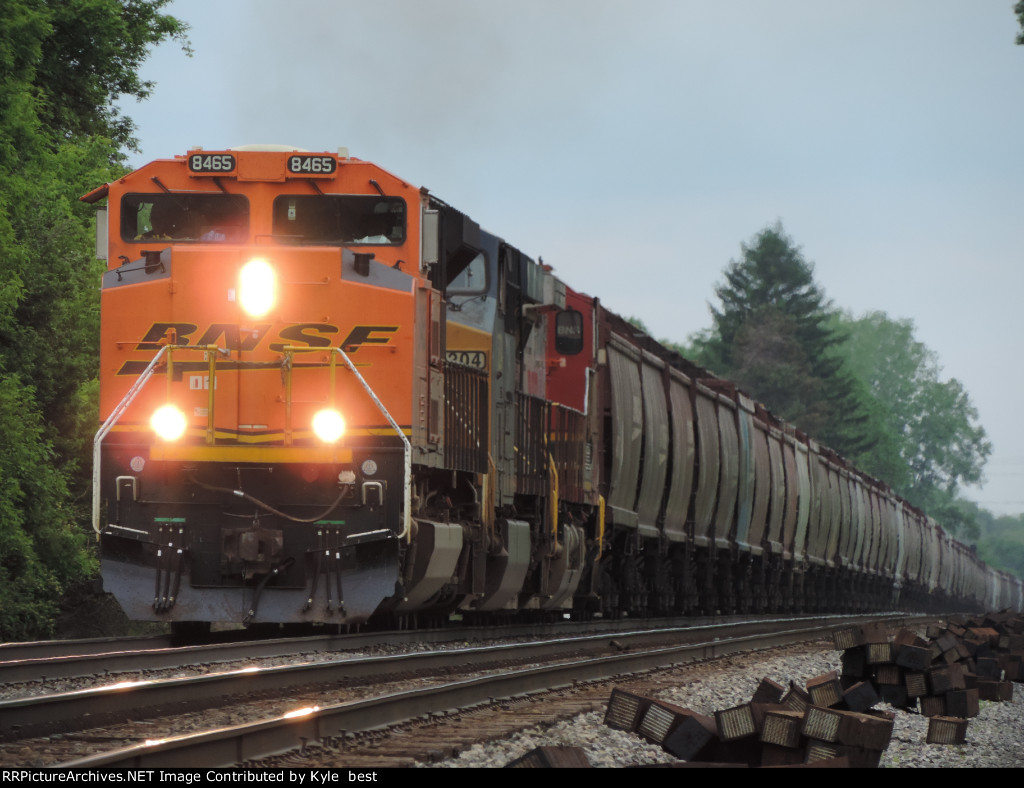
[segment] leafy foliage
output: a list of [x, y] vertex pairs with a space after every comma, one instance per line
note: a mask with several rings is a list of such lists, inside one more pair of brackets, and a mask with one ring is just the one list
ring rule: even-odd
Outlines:
[[184, 25], [159, 11], [169, 0], [6, 0], [0, 4], [0, 639], [48, 636], [62, 588], [96, 570], [86, 536], [85, 501], [89, 486], [91, 433], [95, 430], [98, 329], [98, 285], [102, 267], [93, 257], [92, 209], [77, 200], [82, 193], [123, 174], [124, 149], [134, 147], [131, 120], [118, 114], [114, 101], [123, 94], [144, 98], [153, 86], [138, 78], [138, 69], [152, 45], [169, 38], [183, 39]]
[[57, 613], [56, 603], [64, 583], [84, 575], [93, 568], [87, 552], [85, 531], [75, 527], [63, 476], [54, 463], [55, 457], [45, 438], [40, 415], [31, 410], [32, 390], [24, 386], [12, 375], [0, 378], [0, 488], [0, 637], [7, 639], [29, 638], [48, 633], [47, 624]]
[[51, 30], [45, 41], [36, 79], [41, 101], [40, 118], [44, 125], [69, 139], [99, 134], [110, 138], [119, 146], [135, 147], [131, 119], [120, 115], [112, 101], [123, 94], [142, 100], [150, 95], [154, 83], [141, 80], [138, 71], [152, 46], [168, 38], [176, 38], [185, 45], [185, 26], [175, 18], [159, 13], [166, 0], [64, 0], [48, 4], [52, 9], [49, 19]]
[[1016, 43], [1019, 45], [1024, 45], [1024, 0], [1019, 0], [1014, 7], [1014, 12], [1017, 16], [1020, 24], [1021, 30], [1016, 39]]
[[875, 401], [888, 440], [864, 457], [865, 470], [886, 480], [900, 495], [951, 527], [969, 534], [975, 532], [974, 518], [955, 503], [961, 486], [981, 483], [984, 464], [992, 450], [984, 430], [978, 423], [978, 414], [961, 383], [955, 379], [942, 380], [937, 355], [914, 338], [914, 326], [911, 320], [894, 320], [879, 311], [855, 319], [846, 314], [835, 320], [849, 338], [842, 348], [850, 369], [867, 387]]
[[879, 439], [871, 433], [867, 398], [862, 386], [848, 373], [836, 348], [844, 338], [829, 324], [834, 310], [813, 279], [813, 265], [807, 262], [779, 223], [758, 233], [750, 244], [741, 245], [743, 259], [731, 262], [725, 269], [725, 282], [715, 288], [722, 307], [712, 307], [713, 328], [692, 338], [697, 361], [721, 376], [731, 380], [764, 403], [772, 412], [854, 460]]
[[987, 563], [1024, 579], [1024, 514], [997, 517], [990, 512], [975, 507], [974, 517], [979, 522], [978, 555]]

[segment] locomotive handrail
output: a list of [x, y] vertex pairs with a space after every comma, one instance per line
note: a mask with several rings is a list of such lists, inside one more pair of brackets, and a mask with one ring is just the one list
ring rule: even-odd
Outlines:
[[[404, 450], [403, 487], [403, 527], [397, 538], [405, 538], [411, 541], [411, 487], [412, 483], [411, 462], [411, 444], [397, 423], [344, 351], [339, 347], [330, 348], [337, 353], [362, 386], [372, 401], [402, 441]], [[286, 346], [281, 349], [288, 359], [294, 352], [317, 352], [323, 349], [304, 346]], [[330, 400], [334, 402], [335, 383], [334, 376], [335, 360], [332, 354], [330, 368]], [[286, 427], [290, 429], [290, 412], [291, 400], [289, 375], [289, 387], [286, 393], [286, 408], [289, 415], [286, 418]]]
[[[100, 516], [100, 474], [102, 441], [135, 399], [152, 376], [160, 360], [176, 346], [163, 345], [126, 394], [111, 413], [94, 437], [93, 447], [92, 510], [92, 524], [94, 532], [99, 536], [101, 530], [99, 522]], [[333, 348], [356, 377], [370, 398], [403, 442], [404, 452], [403, 485], [403, 526], [398, 538], [411, 538], [411, 444], [400, 428], [397, 423], [349, 358], [341, 348]]]
[[403, 486], [403, 526], [398, 538], [405, 538], [411, 541], [411, 497], [412, 477], [411, 444], [397, 423], [349, 358], [340, 347], [333, 347], [333, 351], [337, 352], [350, 370], [355, 376], [378, 409], [387, 420], [403, 443], [404, 451]]
[[168, 399], [170, 400], [170, 383], [172, 379], [172, 353], [176, 350], [201, 351], [209, 354], [210, 374], [208, 409], [207, 443], [214, 443], [214, 428], [213, 424], [216, 354], [221, 349], [215, 345], [163, 345], [143, 372], [111, 413], [94, 438], [93, 457], [93, 483], [92, 524], [97, 536], [101, 533], [99, 523], [100, 505], [99, 501], [101, 446], [103, 440], [131, 404], [154, 373], [160, 359], [166, 354], [167, 358]]
[[126, 395], [114, 409], [94, 437], [93, 456], [93, 472], [92, 485], [93, 489], [92, 506], [92, 526], [98, 537], [101, 532], [99, 524], [100, 506], [100, 477], [101, 445], [103, 440], [133, 401], [144, 386], [152, 376], [157, 365], [164, 354], [169, 352], [171, 345], [163, 345], [147, 367], [131, 387]]

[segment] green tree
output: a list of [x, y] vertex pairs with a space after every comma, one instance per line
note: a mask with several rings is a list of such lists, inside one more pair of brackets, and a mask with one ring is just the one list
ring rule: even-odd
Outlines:
[[149, 96], [155, 84], [140, 79], [139, 69], [153, 46], [167, 39], [177, 39], [188, 52], [185, 25], [173, 17], [159, 12], [170, 0], [48, 0], [50, 31], [43, 44], [42, 57], [37, 67], [36, 82], [40, 97], [40, 119], [46, 127], [68, 138], [100, 135], [111, 139], [120, 147], [135, 148], [134, 126], [130, 118], [120, 115], [113, 101], [120, 96], [132, 96], [141, 101]]
[[977, 506], [976, 519], [980, 527], [980, 532], [977, 542], [978, 555], [987, 563], [994, 567], [1014, 574], [1024, 579], [1024, 514], [997, 516]]
[[764, 403], [774, 413], [853, 460], [879, 440], [873, 433], [865, 390], [844, 368], [844, 361], [835, 349], [844, 339], [829, 325], [834, 309], [814, 281], [812, 267], [779, 224], [759, 232], [749, 244], [742, 244], [742, 260], [730, 262], [724, 271], [725, 281], [714, 289], [722, 306], [712, 308], [713, 328], [690, 338], [697, 362], [732, 381]]
[[126, 149], [134, 146], [131, 121], [116, 111], [114, 102], [124, 94], [143, 99], [152, 87], [138, 78], [138, 68], [152, 46], [171, 37], [183, 40], [185, 26], [160, 11], [169, 0], [4, 0], [0, 5], [0, 638], [46, 636], [62, 589], [91, 572], [95, 564], [86, 547], [86, 517], [91, 434], [95, 428], [98, 331], [98, 285], [102, 267], [93, 257], [91, 208], [76, 199], [95, 185], [120, 177]]
[[1017, 37], [1016, 42], [1019, 45], [1024, 45], [1024, 0], [1019, 0], [1014, 7], [1014, 11], [1018, 18], [1021, 30]]
[[60, 593], [68, 582], [85, 576], [94, 567], [87, 551], [85, 530], [75, 526], [64, 478], [45, 434], [40, 415], [32, 409], [33, 392], [12, 376], [1, 376], [0, 381], [0, 539], [0, 640], [33, 638], [48, 632], [48, 623], [55, 617]]
[[[984, 430], [978, 422], [978, 414], [962, 384], [956, 379], [942, 380], [937, 355], [914, 337], [914, 326], [911, 320], [894, 320], [880, 312], [873, 312], [856, 319], [848, 315], [837, 317], [836, 322], [849, 338], [842, 347], [850, 370], [869, 390], [884, 421], [884, 431], [896, 444], [883, 446], [888, 455], [876, 449], [865, 457], [865, 470], [885, 479], [898, 493], [948, 526], [960, 524], [961, 530], [972, 531], [972, 517], [955, 503], [962, 486], [978, 484], [983, 480], [983, 467], [992, 449]], [[894, 447], [896, 451], [895, 463], [891, 452]]]

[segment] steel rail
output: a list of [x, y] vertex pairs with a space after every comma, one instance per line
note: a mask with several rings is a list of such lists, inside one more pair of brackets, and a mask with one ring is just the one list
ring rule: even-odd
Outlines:
[[714, 624], [697, 627], [641, 630], [558, 638], [528, 642], [369, 657], [323, 659], [272, 667], [253, 667], [177, 678], [130, 680], [82, 690], [24, 697], [0, 701], [0, 738], [15, 739], [48, 733], [55, 729], [95, 727], [128, 714], [138, 715], [151, 708], [168, 713], [200, 703], [207, 707], [228, 696], [253, 696], [259, 693], [279, 694], [286, 689], [356, 680], [373, 681], [389, 675], [407, 675], [453, 668], [487, 670], [487, 665], [553, 659], [563, 655], [598, 653], [611, 649], [609, 638], [613, 636], [618, 648], [631, 648], [655, 642], [675, 641], [682, 644], [728, 630], [750, 633], [795, 626], [850, 626], [850, 620], [838, 617], [819, 617], [801, 620], [781, 619]]
[[[357, 679], [368, 679], [397, 674], [410, 674], [456, 667], [472, 669], [473, 663], [486, 664], [556, 658], [560, 655], [608, 650], [611, 636], [623, 647], [675, 640], [681, 643], [707, 637], [709, 633], [730, 630], [748, 633], [801, 623], [807, 626], [838, 626], [834, 617], [800, 621], [780, 619], [686, 628], [643, 630], [556, 638], [538, 641], [378, 656], [323, 659], [272, 667], [251, 667], [177, 678], [130, 680], [82, 690], [24, 697], [0, 701], [0, 737], [21, 737], [21, 732], [42, 729], [56, 721], [66, 725], [89, 716], [96, 719], [157, 707], [181, 707], [198, 698], [207, 703], [226, 696], [274, 692], [289, 688]], [[172, 659], [193, 656], [188, 649], [173, 649], [155, 656]]]
[[[189, 646], [175, 645], [173, 635], [92, 638], [69, 640], [0, 643], [0, 685], [20, 681], [35, 681], [181, 666], [183, 660], [174, 656], [177, 652], [189, 661], [231, 661], [231, 651], [248, 651], [247, 658], [275, 656], [304, 650], [308, 652], [354, 650], [387, 644], [494, 640], [504, 638], [533, 638], [633, 631], [641, 627], [668, 629], [727, 624], [753, 620], [748, 616], [709, 616], [705, 617], [565, 621], [541, 623], [462, 625], [424, 629], [382, 630], [293, 636], [255, 637], [245, 630], [217, 632], [208, 643]], [[216, 654], [219, 649], [226, 651], [222, 658]], [[210, 652], [208, 658], [201, 655], [202, 651]]]
[[[515, 638], [525, 638], [638, 637], [647, 631], [654, 638], [680, 632], [682, 636], [713, 627], [729, 627], [824, 619], [819, 616], [811, 619], [804, 617], [729, 620], [699, 619], [683, 625], [672, 619], [644, 621], [645, 629], [639, 629], [640, 621], [579, 622], [567, 628], [555, 624], [476, 627], [317, 635], [290, 638], [230, 639], [201, 645], [173, 646], [171, 637], [101, 638], [83, 640], [0, 644], [0, 685], [71, 678], [110, 677], [111, 683], [118, 674], [183, 668], [190, 664], [226, 663], [304, 654], [305, 663], [337, 653], [387, 645], [482, 641]], [[829, 619], [836, 623], [849, 622], [849, 617], [833, 616]], [[856, 622], [876, 620], [877, 616], [857, 616]]]
[[555, 665], [529, 668], [384, 695], [322, 708], [313, 708], [263, 721], [165, 739], [59, 764], [60, 768], [119, 767], [123, 768], [222, 767], [275, 756], [324, 739], [396, 724], [420, 717], [528, 694], [573, 686], [580, 682], [594, 681], [765, 648], [811, 640], [832, 630], [834, 625], [826, 624], [666, 647], [570, 661]]
[[0, 685], [19, 682], [74, 678], [181, 667], [186, 664], [227, 662], [304, 653], [352, 651], [383, 645], [390, 645], [478, 641], [512, 638], [572, 637], [587, 634], [613, 634], [634, 631], [642, 625], [666, 630], [732, 623], [708, 618], [695, 620], [685, 625], [674, 619], [653, 619], [645, 621], [623, 621], [576, 622], [569, 624], [535, 624], [497, 625], [265, 638], [229, 638], [237, 633], [221, 633], [216, 642], [175, 647], [172, 636], [93, 639], [0, 644]]
[[184, 646], [175, 644], [172, 636], [91, 639], [0, 644], [0, 685], [18, 682], [73, 678], [180, 667], [185, 664], [223, 662], [304, 653], [351, 651], [387, 644], [489, 641], [514, 638], [572, 637], [587, 634], [613, 634], [651, 629], [677, 630], [768, 621], [792, 620], [774, 616], [760, 619], [715, 617], [689, 619], [603, 620], [571, 622], [449, 627], [426, 629], [329, 634], [254, 639], [243, 631], [217, 633], [209, 643]]
[[[152, 649], [170, 648], [174, 645], [171, 635], [158, 635], [156, 636], [103, 637], [68, 640], [33, 641], [0, 643], [0, 664], [9, 664], [29, 660], [44, 661], [84, 657], [92, 655]], [[9, 680], [0, 673], [0, 685]]]

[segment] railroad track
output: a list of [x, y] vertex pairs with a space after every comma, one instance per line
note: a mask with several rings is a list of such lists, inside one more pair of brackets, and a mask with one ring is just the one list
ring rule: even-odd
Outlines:
[[[564, 634], [566, 630], [583, 633], [608, 634], [635, 629], [639, 626], [670, 629], [681, 627], [677, 619], [658, 620], [573, 622], [569, 624], [528, 624], [368, 632], [252, 639], [243, 631], [217, 634], [205, 643], [185, 646], [176, 645], [172, 636], [116, 638], [0, 644], [0, 685], [27, 682], [46, 682], [62, 678], [101, 677], [179, 668], [184, 664], [223, 664], [304, 654], [327, 654], [372, 649], [384, 643], [390, 646], [437, 644], [452, 642], [547, 637]], [[729, 623], [728, 618], [687, 619], [687, 627]]]
[[[82, 694], [76, 698], [25, 699], [0, 705], [0, 731], [19, 738], [0, 747], [0, 761], [7, 764], [26, 750], [37, 753], [36, 765], [161, 766], [234, 764], [301, 749], [313, 741], [331, 746], [350, 740], [357, 732], [433, 718], [448, 709], [512, 702], [496, 700], [594, 681], [791, 641], [811, 638], [857, 619], [833, 617], [730, 625], [731, 635], [715, 627], [616, 633], [611, 641], [607, 634], [542, 643], [519, 644], [324, 663], [166, 683], [154, 682]], [[217, 715], [194, 711], [171, 729], [148, 720], [97, 730], [92, 720], [105, 720], [104, 715], [140, 717], [146, 708], [156, 713], [191, 706], [218, 706]], [[44, 743], [23, 737], [56, 720], [65, 732], [49, 733]], [[115, 752], [99, 753], [111, 742], [138, 742]], [[490, 673], [454, 682], [450, 677], [473, 670]], [[535, 667], [540, 660], [551, 660], [557, 653], [559, 663]], [[187, 700], [195, 692], [202, 701]], [[245, 697], [249, 711], [238, 704]], [[327, 692], [328, 684], [340, 689]]]

